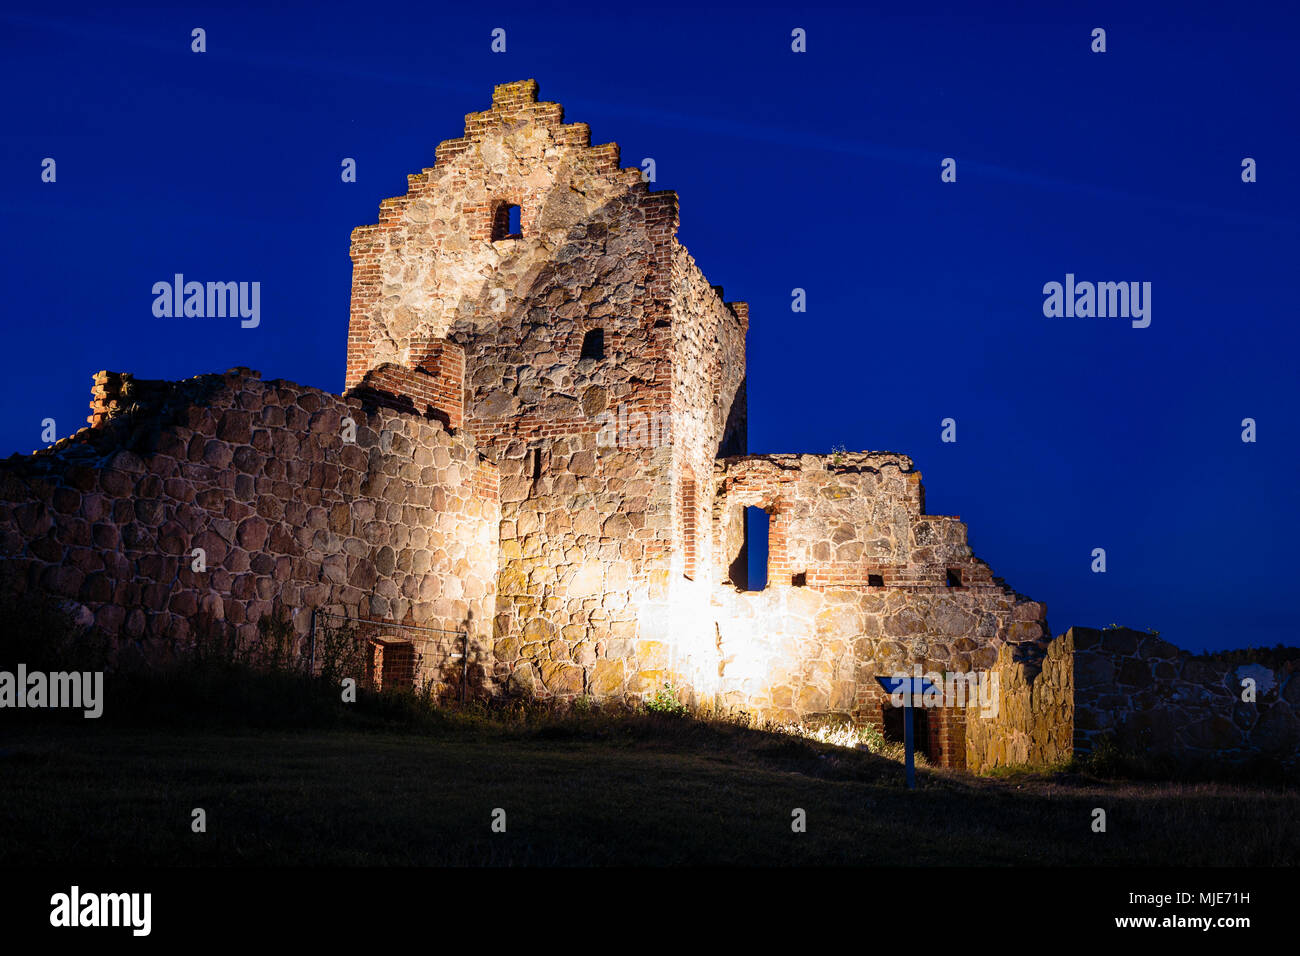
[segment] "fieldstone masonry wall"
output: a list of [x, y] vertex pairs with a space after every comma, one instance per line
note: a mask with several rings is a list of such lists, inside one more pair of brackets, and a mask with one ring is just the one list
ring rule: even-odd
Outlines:
[[[1295, 769], [1300, 748], [1300, 651], [1268, 663], [1225, 664], [1205, 655], [1191, 655], [1154, 634], [1122, 628], [1100, 630], [1075, 626], [1067, 636], [1073, 639], [1075, 683], [1074, 749], [1081, 754], [1091, 752], [1101, 738], [1109, 736], [1120, 749], [1146, 753], [1176, 754], [1235, 763], [1256, 755], [1272, 757]], [[1243, 700], [1243, 679], [1255, 681], [1255, 701]]]
[[1010, 645], [1003, 646], [992, 669], [998, 688], [996, 713], [984, 714], [981, 709], [968, 703], [966, 709], [966, 768], [977, 772], [1016, 766], [1052, 766], [1069, 760], [1073, 753], [1075, 695], [1074, 680], [1073, 635], [1068, 633], [1050, 642], [1044, 653], [1023, 653], [1024, 649]]
[[[836, 715], [882, 725], [888, 701], [874, 678], [912, 671], [966, 673], [993, 667], [1003, 646], [1041, 655], [1048, 634], [1044, 606], [1007, 589], [967, 547], [965, 526], [957, 518], [925, 515], [920, 477], [907, 457], [890, 453], [848, 453], [832, 456], [787, 455], [733, 457], [717, 462], [712, 514], [716, 580], [727, 582], [742, 535], [744, 508], [755, 505], [769, 513], [768, 587], [759, 593], [719, 584], [712, 601], [717, 637], [717, 691], [725, 704], [766, 713], [779, 721]], [[944, 763], [965, 762], [954, 746]]]
[[[355, 617], [455, 628], [467, 623], [481, 645], [493, 610], [499, 509], [497, 468], [438, 422], [371, 404], [361, 395], [345, 398], [238, 369], [175, 383], [145, 382], [110, 373], [97, 374], [90, 427], [28, 457], [15, 456], [0, 464], [0, 552], [21, 590], [38, 589], [67, 600], [80, 620], [147, 651], [187, 639], [201, 614], [229, 623], [245, 641], [256, 637], [256, 621], [279, 605], [291, 611], [297, 632], [305, 635], [312, 607]], [[106, 413], [105, 384], [116, 383], [114, 405]], [[355, 443], [343, 439], [346, 418], [355, 424]], [[202, 549], [205, 568], [194, 570], [194, 549]]]
[[[975, 771], [1016, 765], [1047, 766], [1092, 753], [1104, 739], [1122, 752], [1229, 765], [1264, 756], [1293, 771], [1300, 769], [1300, 679], [1300, 652], [1293, 648], [1254, 654], [1268, 663], [1241, 661], [1247, 655], [1230, 652], [1231, 664], [1214, 655], [1193, 655], [1150, 633], [1120, 627], [1101, 630], [1075, 626], [1049, 643], [1043, 656], [1019, 654], [1020, 648], [1003, 647], [995, 667], [1001, 686], [1001, 705], [996, 719], [980, 719], [967, 708], [967, 766]], [[1243, 700], [1243, 679], [1255, 681], [1255, 700]]]

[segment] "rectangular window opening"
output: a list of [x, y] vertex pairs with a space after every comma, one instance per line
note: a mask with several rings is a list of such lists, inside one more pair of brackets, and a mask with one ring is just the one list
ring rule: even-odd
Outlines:
[[750, 591], [761, 591], [766, 589], [768, 582], [769, 535], [771, 515], [763, 508], [751, 506], [745, 508], [744, 517], [748, 559], [748, 581], [743, 589]]
[[603, 328], [592, 328], [586, 332], [583, 339], [580, 358], [600, 360], [604, 358], [604, 339]]
[[494, 241], [510, 238], [521, 238], [521, 209], [518, 205], [501, 202], [493, 209], [493, 218], [491, 238]]

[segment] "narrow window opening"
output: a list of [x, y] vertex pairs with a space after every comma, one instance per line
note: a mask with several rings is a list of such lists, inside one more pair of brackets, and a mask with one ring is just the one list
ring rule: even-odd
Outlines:
[[879, 574], [868, 574], [868, 585], [872, 587], [884, 587], [883, 575]]
[[745, 532], [748, 560], [748, 572], [745, 590], [760, 591], [766, 589], [768, 582], [768, 563], [770, 515], [762, 508], [751, 506], [745, 509]]
[[517, 238], [521, 236], [521, 208], [517, 205], [501, 203], [496, 206], [494, 211], [492, 231], [491, 237], [493, 241], [509, 238]]
[[947, 587], [962, 587], [961, 573], [958, 569], [949, 568], [946, 573]]
[[604, 339], [603, 328], [594, 328], [587, 331], [582, 342], [581, 358], [599, 360], [604, 358]]
[[534, 449], [532, 452], [532, 458], [531, 465], [532, 479], [535, 481], [540, 479], [542, 471], [541, 454], [541, 449]]
[[802, 587], [807, 586], [807, 576], [806, 572], [800, 572], [792, 575], [792, 586]]

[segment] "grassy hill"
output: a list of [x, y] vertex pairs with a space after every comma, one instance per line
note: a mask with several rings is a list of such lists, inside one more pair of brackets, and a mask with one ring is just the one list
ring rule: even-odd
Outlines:
[[[901, 787], [901, 765], [884, 757], [716, 722], [653, 714], [616, 719], [577, 717], [533, 727], [466, 719], [420, 730], [212, 731], [97, 726], [96, 721], [18, 727], [0, 735], [0, 865], [91, 863], [101, 864], [622, 865], [1057, 864], [1272, 865], [1300, 863], [1300, 795], [1291, 790], [1226, 784], [1107, 781], [1076, 773], [1015, 774], [989, 779], [922, 769], [917, 792]], [[207, 833], [191, 832], [192, 809], [206, 810]], [[1107, 832], [1092, 832], [1093, 809], [1106, 810]], [[806, 811], [807, 832], [791, 832], [794, 809]], [[490, 829], [495, 809], [505, 810], [506, 833]]]

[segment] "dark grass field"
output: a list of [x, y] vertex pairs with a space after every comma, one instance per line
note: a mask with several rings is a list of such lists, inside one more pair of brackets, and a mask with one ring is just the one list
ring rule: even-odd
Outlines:
[[[569, 721], [528, 729], [467, 722], [414, 732], [337, 729], [288, 731], [112, 728], [87, 721], [55, 727], [36, 724], [0, 731], [0, 865], [124, 865], [660, 865], [693, 864], [821, 865], [1285, 865], [1300, 862], [1300, 793], [1280, 787], [1105, 781], [1074, 773], [1009, 775], [989, 779], [923, 769], [917, 792], [903, 790], [900, 765], [884, 758], [724, 724], [644, 714], [627, 720]], [[207, 833], [191, 833], [191, 810], [207, 810]], [[807, 833], [791, 832], [793, 809], [807, 811]], [[1093, 808], [1107, 810], [1107, 832], [1092, 832]], [[506, 833], [491, 832], [493, 809], [506, 811]]]
[[[106, 676], [104, 717], [87, 721], [74, 712], [11, 710], [0, 713], [0, 866], [305, 865], [1043, 865], [1274, 866], [1300, 863], [1300, 789], [1280, 782], [1146, 782], [1168, 778], [1148, 761], [1096, 761], [1075, 771], [984, 777], [922, 768], [917, 791], [904, 790], [900, 762], [723, 720], [697, 719], [648, 704], [634, 710], [601, 710], [589, 701], [559, 710], [517, 700], [446, 705], [411, 694], [362, 692], [356, 703], [342, 704], [337, 683], [303, 676], [289, 661], [242, 661], [227, 642], [214, 639], [163, 667], [120, 666]], [[25, 660], [34, 670], [103, 670], [102, 649], [82, 639], [61, 615], [42, 604], [0, 597], [0, 665]], [[206, 833], [191, 832], [193, 809], [206, 810]], [[1106, 833], [1092, 832], [1095, 808], [1106, 810]], [[791, 831], [795, 808], [806, 811], [806, 832]], [[505, 810], [506, 832], [491, 830], [495, 809]]]

